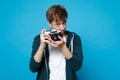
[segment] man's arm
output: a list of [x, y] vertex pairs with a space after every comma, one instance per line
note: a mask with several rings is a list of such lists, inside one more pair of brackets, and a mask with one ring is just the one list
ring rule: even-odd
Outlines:
[[60, 48], [66, 58], [67, 59], [73, 58], [72, 57], [73, 55], [72, 54], [68, 48], [67, 48], [66, 44], [63, 44], [61, 48], [60, 46]]
[[34, 56], [34, 60], [38, 63], [40, 63], [41, 60], [43, 55], [44, 45], [40, 45], [40, 46]]
[[[40, 39], [39, 35], [35, 37], [33, 43], [32, 48], [32, 52], [30, 60], [30, 70], [33, 72], [37, 72], [38, 71], [41, 64], [41, 62], [40, 61], [42, 58], [42, 54], [43, 53], [41, 53], [40, 52], [39, 45], [40, 47]], [[38, 58], [37, 54], [38, 55], [39, 54], [40, 55], [41, 54], [41, 55], [41, 56], [40, 56], [39, 56], [40, 58], [41, 57], [40, 60], [38, 61], [35, 57], [36, 55], [37, 57]]]
[[32, 48], [32, 55], [30, 61], [30, 70], [33, 72], [35, 72], [39, 70], [41, 63], [43, 55], [43, 51], [46, 45], [46, 44], [50, 43], [51, 38], [50, 37], [48, 34], [44, 34], [45, 30], [42, 30], [42, 33], [34, 39], [33, 45]]
[[73, 51], [72, 55], [73, 55], [71, 58], [67, 59], [67, 63], [70, 65], [72, 70], [77, 71], [81, 68], [83, 59], [82, 47], [81, 40], [79, 36], [75, 34], [74, 36], [73, 45]]
[[60, 47], [61, 50], [65, 56], [68, 64], [71, 66], [72, 70], [76, 71], [80, 69], [81, 68], [83, 59], [82, 48], [81, 40], [79, 36], [75, 34], [74, 36], [73, 45], [73, 52], [71, 53], [69, 49], [67, 47], [62, 38], [61, 39], [60, 37], [61, 41], [58, 41], [54, 44], [57, 44], [53, 46], [57, 47]]

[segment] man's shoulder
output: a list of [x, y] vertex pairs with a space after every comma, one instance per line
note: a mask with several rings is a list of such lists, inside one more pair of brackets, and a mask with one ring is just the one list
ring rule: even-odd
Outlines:
[[35, 36], [34, 39], [35, 40], [40, 40], [40, 34], [39, 34]]
[[73, 32], [67, 30], [66, 33], [67, 34], [71, 36], [75, 35], [73, 36], [77, 37], [80, 37], [77, 33]]

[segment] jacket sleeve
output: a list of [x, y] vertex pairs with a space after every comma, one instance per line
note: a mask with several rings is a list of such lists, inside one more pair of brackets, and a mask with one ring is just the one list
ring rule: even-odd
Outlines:
[[38, 36], [37, 35], [34, 39], [32, 47], [32, 53], [30, 59], [29, 67], [32, 72], [36, 72], [40, 69], [41, 63], [42, 62], [38, 63], [34, 60], [34, 56], [38, 49], [40, 44], [40, 37]]
[[67, 61], [72, 69], [73, 71], [77, 71], [81, 68], [83, 59], [82, 46], [80, 37], [76, 34], [74, 35], [73, 46], [73, 53], [71, 54], [73, 54], [72, 58], [68, 59]]

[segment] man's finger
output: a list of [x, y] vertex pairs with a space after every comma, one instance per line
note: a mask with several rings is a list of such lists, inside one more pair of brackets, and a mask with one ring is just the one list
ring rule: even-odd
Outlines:
[[45, 34], [43, 33], [47, 30], [45, 29], [43, 29], [42, 31], [41, 29], [41, 34]]

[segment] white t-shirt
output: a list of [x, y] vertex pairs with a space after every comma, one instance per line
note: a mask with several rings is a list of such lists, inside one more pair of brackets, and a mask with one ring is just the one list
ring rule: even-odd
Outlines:
[[[54, 46], [49, 45], [49, 64], [50, 72], [50, 76], [49, 80], [66, 80], [66, 62], [65, 57], [60, 49], [58, 48], [52, 47]], [[66, 43], [66, 39], [64, 36], [64, 40]]]

